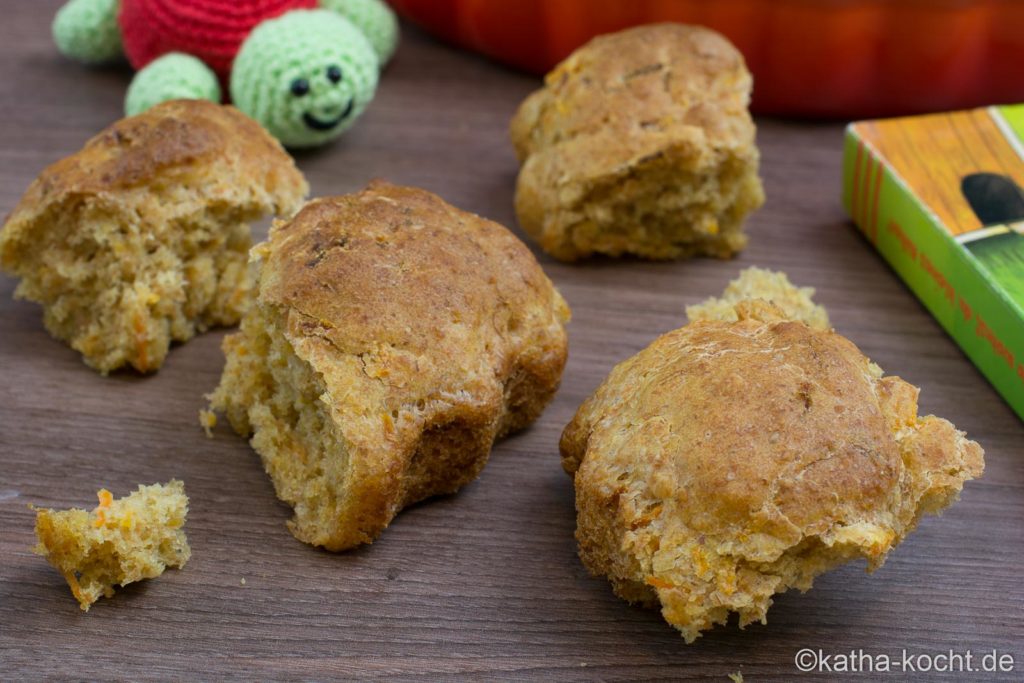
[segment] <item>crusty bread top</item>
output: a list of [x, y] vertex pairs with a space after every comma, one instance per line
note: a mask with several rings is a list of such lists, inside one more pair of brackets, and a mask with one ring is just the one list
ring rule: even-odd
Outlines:
[[556, 386], [565, 357], [565, 330], [568, 308], [526, 246], [503, 226], [455, 208], [427, 191], [377, 181], [357, 194], [311, 200], [290, 222], [276, 221], [267, 242], [254, 248], [254, 258], [261, 260], [258, 302], [283, 312], [287, 335], [297, 354], [323, 376], [334, 408], [345, 416], [346, 438], [354, 444], [374, 449], [400, 449], [432, 423], [442, 422], [448, 408], [465, 410], [467, 402], [495, 420], [503, 403], [503, 383], [527, 355], [538, 361], [529, 365], [554, 373], [549, 382]]
[[4, 238], [13, 239], [16, 233], [31, 227], [37, 218], [56, 207], [80, 200], [99, 200], [116, 207], [136, 190], [160, 190], [182, 184], [202, 193], [206, 199], [259, 207], [285, 216], [295, 210], [309, 189], [303, 177], [281, 145], [257, 123], [233, 107], [202, 100], [177, 100], [162, 103], [136, 116], [121, 119], [90, 139], [79, 151], [47, 167], [30, 186], [5, 225]]
[[706, 147], [743, 147], [754, 144], [754, 127], [747, 111], [752, 81], [741, 54], [721, 35], [706, 28], [670, 23], [642, 26], [594, 38], [557, 66], [545, 79], [545, 86], [529, 96], [520, 107], [511, 124], [511, 138], [521, 163], [530, 155], [553, 145], [595, 135], [610, 149], [601, 150], [600, 145], [583, 145], [579, 151], [591, 155], [586, 166], [612, 167], [628, 155], [643, 154], [645, 145], [654, 151], [665, 146], [665, 139], [680, 145], [688, 141], [697, 153]]
[[[980, 475], [983, 468], [983, 450], [942, 418], [917, 416], [917, 389], [897, 377], [885, 377], [843, 336], [783, 318], [782, 312], [764, 301], [741, 302], [738, 322], [698, 321], [660, 337], [640, 353], [620, 364], [568, 425], [561, 442], [564, 467], [588, 490], [618, 501], [624, 533], [662, 538], [662, 553], [688, 539], [715, 553], [755, 563], [770, 562], [805, 539], [857, 546], [874, 566], [925, 512], [934, 512], [954, 500], [964, 480]], [[639, 538], [630, 547], [658, 547]]]
[[255, 121], [230, 105], [220, 105], [204, 100], [175, 100], [156, 105], [142, 114], [117, 121], [86, 142], [82, 150], [46, 168], [26, 195], [23, 204], [46, 202], [64, 193], [98, 193], [175, 180], [181, 176], [199, 172], [229, 175], [239, 187], [257, 186], [276, 199], [275, 208], [282, 209], [300, 201], [307, 189], [304, 179], [283, 147]]

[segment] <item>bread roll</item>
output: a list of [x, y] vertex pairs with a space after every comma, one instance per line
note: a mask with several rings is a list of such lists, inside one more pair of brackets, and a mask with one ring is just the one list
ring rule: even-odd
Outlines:
[[21, 279], [15, 295], [42, 304], [46, 329], [81, 353], [87, 364], [105, 374], [126, 364], [143, 373], [159, 369], [172, 342], [183, 342], [209, 327], [236, 324], [248, 304], [247, 253], [251, 243], [249, 223], [267, 214], [291, 215], [307, 192], [307, 183], [283, 148], [255, 122], [231, 107], [200, 100], [177, 100], [158, 105], [140, 115], [120, 120], [87, 142], [80, 151], [46, 168], [29, 188], [0, 232], [0, 267]]
[[357, 194], [313, 200], [290, 221], [274, 224], [267, 242], [253, 249], [260, 275], [256, 305], [245, 315], [239, 332], [225, 339], [226, 368], [212, 399], [212, 409], [225, 412], [238, 434], [250, 435], [280, 498], [295, 508], [290, 530], [302, 541], [337, 551], [373, 541], [403, 507], [437, 494], [453, 493], [480, 473], [496, 438], [532, 423], [555, 393], [566, 360], [568, 308], [525, 245], [503, 226], [455, 208], [427, 191], [377, 182]]
[[558, 259], [572, 261], [596, 254], [615, 256], [630, 254], [653, 259], [671, 259], [699, 255], [729, 257], [744, 247], [747, 238], [742, 231], [744, 217], [763, 203], [754, 126], [747, 109], [752, 81], [739, 52], [724, 37], [708, 29], [677, 24], [655, 24], [601, 36], [584, 45], [547, 75], [544, 87], [524, 100], [511, 124], [511, 137], [520, 161], [515, 203], [520, 224], [544, 249]]

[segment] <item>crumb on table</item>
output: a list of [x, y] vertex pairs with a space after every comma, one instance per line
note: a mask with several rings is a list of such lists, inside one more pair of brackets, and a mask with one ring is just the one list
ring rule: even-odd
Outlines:
[[190, 557], [191, 552], [183, 528], [187, 514], [188, 502], [182, 481], [174, 480], [165, 485], [139, 486], [138, 490], [116, 501], [107, 489], [98, 491], [98, 505], [91, 512], [77, 508], [64, 511], [36, 509], [36, 532], [39, 542], [33, 550], [46, 558], [63, 575], [82, 610], [86, 611], [100, 596], [111, 597], [114, 593], [114, 587], [161, 575], [166, 567], [183, 567]]

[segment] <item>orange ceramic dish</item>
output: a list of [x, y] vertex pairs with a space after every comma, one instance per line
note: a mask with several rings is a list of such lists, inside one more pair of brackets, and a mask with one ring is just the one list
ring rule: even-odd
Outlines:
[[755, 78], [754, 110], [763, 113], [834, 117], [862, 117], [970, 107], [975, 105], [1024, 101], [1024, 0], [389, 0], [400, 14], [445, 40], [483, 53], [497, 60], [538, 74], [545, 72], [593, 36], [643, 23], [670, 21], [701, 24], [722, 32], [742, 51]]

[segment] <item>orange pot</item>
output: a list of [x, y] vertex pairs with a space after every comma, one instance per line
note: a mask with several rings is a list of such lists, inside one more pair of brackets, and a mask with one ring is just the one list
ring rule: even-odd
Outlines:
[[761, 113], [847, 118], [910, 113], [1024, 101], [1024, 0], [389, 0], [401, 15], [445, 40], [482, 53], [504, 63], [541, 75], [593, 36], [640, 24], [667, 21], [701, 24], [722, 32], [742, 51], [755, 78], [753, 109]]

